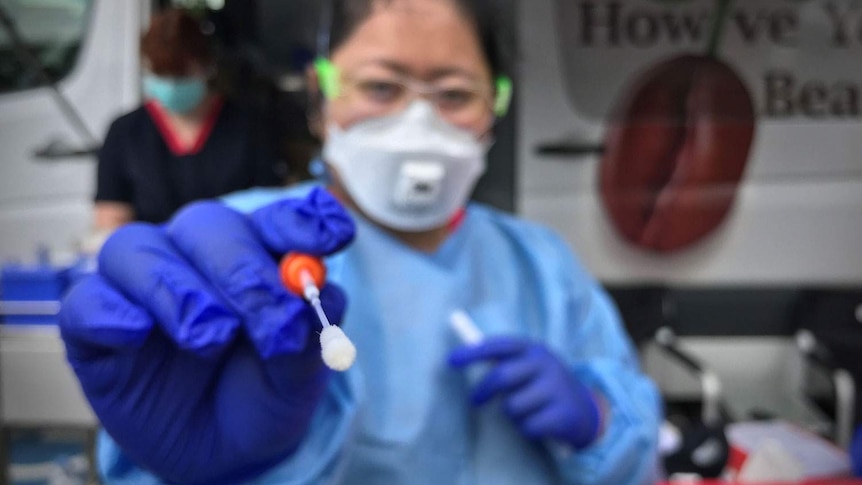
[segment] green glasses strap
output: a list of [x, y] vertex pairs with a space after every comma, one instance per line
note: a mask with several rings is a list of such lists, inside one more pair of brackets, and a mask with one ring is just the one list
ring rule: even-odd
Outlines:
[[319, 79], [320, 88], [325, 98], [330, 100], [340, 96], [340, 84], [339, 80], [338, 69], [333, 65], [329, 59], [322, 57], [317, 57], [313, 63]]
[[494, 112], [497, 117], [503, 117], [508, 111], [511, 103], [513, 91], [513, 82], [508, 76], [498, 76], [496, 80], [496, 86], [497, 90], [494, 108]]

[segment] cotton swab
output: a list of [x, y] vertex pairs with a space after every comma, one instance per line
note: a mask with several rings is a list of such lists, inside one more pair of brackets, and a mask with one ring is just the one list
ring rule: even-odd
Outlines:
[[326, 275], [326, 268], [319, 259], [305, 254], [295, 253], [289, 253], [282, 260], [280, 264], [280, 273], [282, 281], [289, 290], [296, 294], [300, 295], [313, 307], [322, 327], [320, 335], [321, 354], [324, 363], [333, 370], [340, 371], [345, 371], [353, 365], [356, 355], [356, 348], [340, 327], [331, 324], [324, 311], [320, 299], [320, 288], [324, 283]]

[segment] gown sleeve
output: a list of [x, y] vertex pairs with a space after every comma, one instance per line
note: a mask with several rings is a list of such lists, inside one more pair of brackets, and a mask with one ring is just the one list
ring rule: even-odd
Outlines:
[[549, 449], [565, 483], [575, 485], [639, 485], [656, 482], [658, 456], [657, 451], [658, 429], [663, 417], [662, 402], [656, 386], [642, 371], [633, 345], [621, 322], [617, 309], [608, 295], [577, 261], [572, 253], [559, 238], [549, 232], [545, 236], [550, 254], [556, 254], [557, 264], [545, 268], [555, 273], [556, 287], [548, 287], [545, 292], [559, 292], [555, 299], [561, 303], [561, 317], [547, 328], [549, 345], [569, 364], [575, 377], [595, 391], [604, 405], [603, 432], [591, 446], [577, 452], [550, 444]]

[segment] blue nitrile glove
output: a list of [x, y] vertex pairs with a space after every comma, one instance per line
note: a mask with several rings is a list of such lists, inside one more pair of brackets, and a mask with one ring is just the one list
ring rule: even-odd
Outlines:
[[862, 477], [862, 424], [856, 428], [849, 450], [851, 461], [851, 463], [855, 477]]
[[581, 449], [592, 443], [599, 433], [601, 417], [599, 408], [590, 390], [578, 381], [566, 365], [542, 344], [511, 337], [491, 337], [476, 345], [461, 347], [450, 354], [449, 363], [458, 368], [481, 362], [490, 362], [494, 364], [474, 388], [471, 398], [474, 405], [480, 406], [498, 395], [502, 397], [504, 410], [524, 435], [532, 439], [552, 439], [569, 445], [576, 449]]
[[[257, 475], [291, 454], [300, 443], [317, 404], [325, 390], [330, 372], [322, 363], [317, 332], [320, 326], [310, 305], [285, 290], [278, 277], [277, 256], [292, 250], [321, 256], [340, 250], [352, 239], [355, 229], [351, 218], [327, 191], [315, 190], [305, 200], [284, 200], [245, 216], [217, 202], [198, 202], [180, 212], [164, 227], [137, 223], [119, 229], [105, 244], [99, 258], [99, 274], [87, 278], [71, 290], [64, 302], [59, 319], [68, 357], [101, 424], [133, 462], [171, 483], [227, 483]], [[339, 322], [345, 307], [344, 293], [330, 284], [322, 289], [321, 300], [330, 320]]]

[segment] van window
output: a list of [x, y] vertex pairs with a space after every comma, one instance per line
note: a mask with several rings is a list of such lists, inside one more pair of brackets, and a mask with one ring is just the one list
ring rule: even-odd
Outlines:
[[[70, 73], [76, 62], [86, 34], [92, 0], [0, 0], [0, 14], [10, 19], [27, 49], [40, 61], [49, 77], [57, 82]], [[0, 93], [4, 93], [29, 89], [45, 85], [45, 81], [31, 62], [27, 62], [14, 43], [6, 22], [0, 21]]]

